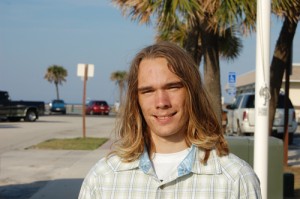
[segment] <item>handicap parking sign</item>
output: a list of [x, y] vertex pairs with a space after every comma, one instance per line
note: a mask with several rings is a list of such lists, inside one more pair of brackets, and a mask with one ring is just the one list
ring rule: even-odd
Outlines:
[[232, 85], [232, 84], [236, 84], [236, 73], [234, 72], [229, 72], [228, 77], [228, 83]]

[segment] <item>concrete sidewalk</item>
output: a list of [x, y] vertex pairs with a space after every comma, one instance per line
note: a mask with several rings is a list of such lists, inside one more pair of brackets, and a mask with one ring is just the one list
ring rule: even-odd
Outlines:
[[[84, 150], [51, 150], [27, 149], [29, 147], [49, 139], [75, 138], [82, 136], [82, 117], [78, 115], [49, 115], [41, 117], [37, 122], [32, 123], [28, 122], [0, 122], [0, 199], [57, 198], [67, 198], [68, 199], [77, 198], [83, 179], [91, 168], [98, 160], [109, 152], [110, 143], [109, 141], [96, 150], [92, 151]], [[111, 138], [111, 133], [115, 123], [115, 118], [112, 114], [108, 116], [90, 116], [86, 118], [86, 131], [88, 137]]]
[[104, 144], [98, 149], [91, 152], [84, 156], [81, 156], [81, 158], [69, 168], [64, 170], [60, 170], [56, 175], [58, 177], [50, 181], [42, 188], [29, 199], [74, 199], [78, 198], [79, 191], [84, 178], [88, 172], [92, 167], [98, 160], [106, 155], [110, 150], [111, 141], [109, 141]]

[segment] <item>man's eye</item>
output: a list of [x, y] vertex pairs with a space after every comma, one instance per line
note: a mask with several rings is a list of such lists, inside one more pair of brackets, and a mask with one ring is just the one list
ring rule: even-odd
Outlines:
[[180, 83], [171, 83], [173, 84], [169, 84], [167, 87], [167, 89], [172, 90], [176, 90], [181, 88], [184, 86]]
[[145, 94], [153, 92], [154, 91], [150, 89], [148, 90], [143, 90], [142, 89], [141, 94]]
[[182, 88], [182, 85], [172, 85], [171, 87], [170, 85], [168, 89], [172, 90], [176, 90]]

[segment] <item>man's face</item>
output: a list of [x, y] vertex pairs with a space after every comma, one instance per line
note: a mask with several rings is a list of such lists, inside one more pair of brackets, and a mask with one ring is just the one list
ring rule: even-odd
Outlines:
[[166, 58], [155, 58], [153, 59], [145, 59], [141, 61], [138, 74], [138, 100], [144, 117], [150, 131], [153, 142], [158, 144], [157, 140], [163, 140], [169, 142], [184, 142], [186, 128], [188, 117], [187, 112], [184, 107], [187, 94], [186, 88], [183, 85], [179, 77], [169, 70]]

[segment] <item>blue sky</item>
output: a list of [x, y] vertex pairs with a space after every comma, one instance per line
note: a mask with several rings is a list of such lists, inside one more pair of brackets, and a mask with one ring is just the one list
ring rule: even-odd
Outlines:
[[[118, 99], [118, 88], [110, 79], [111, 72], [118, 70], [127, 70], [132, 58], [138, 50], [154, 42], [155, 30], [153, 26], [140, 25], [122, 16], [120, 11], [107, 0], [0, 0], [0, 90], [8, 90], [13, 100], [40, 100], [48, 102], [56, 97], [55, 87], [43, 78], [48, 66], [55, 64], [60, 65], [67, 69], [68, 73], [67, 81], [59, 87], [60, 97], [68, 103], [82, 103], [83, 83], [77, 75], [77, 63], [91, 63], [95, 65], [94, 77], [89, 79], [87, 83], [87, 98], [92, 99], [103, 99], [111, 103]], [[223, 90], [227, 81], [228, 72], [235, 71], [238, 75], [255, 69], [255, 54], [256, 46], [255, 35], [244, 39], [244, 47], [239, 58], [234, 61], [221, 61], [221, 74], [222, 88]], [[274, 20], [271, 24], [271, 48], [270, 55], [274, 54], [273, 49], [281, 27], [281, 22]], [[294, 50], [294, 63], [300, 63], [300, 50], [296, 47], [300, 46], [300, 35], [298, 30], [295, 37]], [[230, 99], [224, 91], [225, 99]]]

